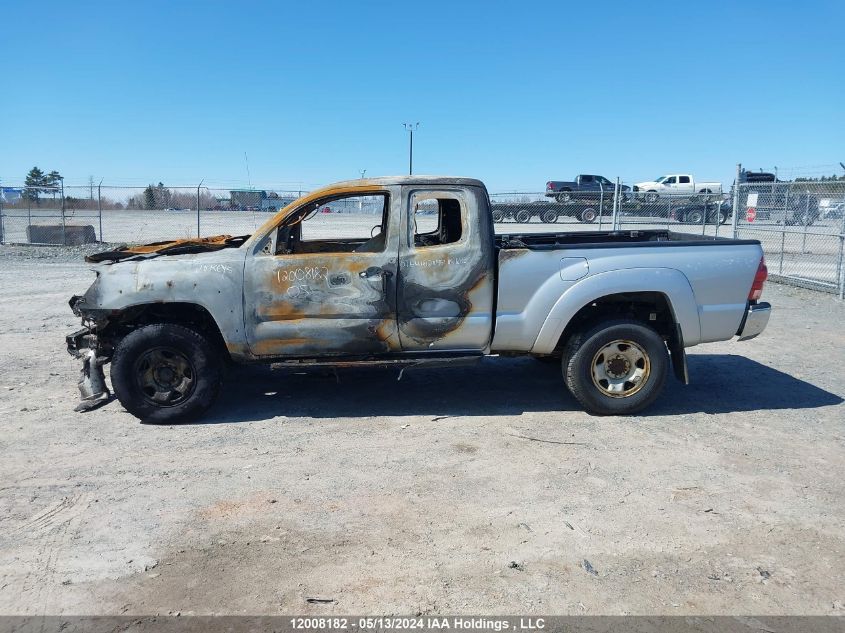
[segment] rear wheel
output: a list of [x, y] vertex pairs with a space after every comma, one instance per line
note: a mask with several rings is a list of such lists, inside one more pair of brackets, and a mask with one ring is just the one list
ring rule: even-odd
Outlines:
[[650, 405], [660, 394], [664, 386], [669, 364], [669, 355], [664, 341], [656, 331], [641, 322], [630, 320], [616, 320], [603, 323], [586, 332], [575, 334], [566, 345], [563, 356], [563, 373], [567, 387], [588, 413], [599, 415], [625, 415], [638, 412]]
[[494, 223], [499, 223], [503, 222], [504, 218], [504, 212], [497, 210], [492, 211], [492, 216]]
[[211, 343], [195, 330], [177, 324], [154, 324], [138, 328], [122, 339], [115, 349], [110, 372], [115, 395], [127, 411], [146, 422], [167, 423], [187, 420], [197, 416], [209, 408], [217, 396], [222, 383], [223, 367], [221, 356]]
[[701, 224], [704, 216], [702, 212], [698, 210], [692, 210], [685, 215], [685, 222], [691, 224]]
[[592, 208], [586, 208], [580, 212], [579, 217], [582, 222], [589, 223], [593, 223], [597, 219], [598, 215], [596, 210]]
[[659, 198], [659, 194], [655, 191], [649, 191], [645, 196], [645, 201], [650, 204], [655, 203]]
[[531, 213], [528, 211], [523, 209], [516, 212], [515, 217], [516, 222], [521, 223], [526, 223], [530, 222], [531, 218]]
[[565, 190], [557, 193], [556, 200], [560, 203], [567, 203], [571, 201], [572, 197], [570, 190]]
[[550, 210], [543, 211], [540, 216], [542, 222], [547, 224], [556, 223], [558, 220], [559, 215], [558, 215], [557, 211], [549, 209]]

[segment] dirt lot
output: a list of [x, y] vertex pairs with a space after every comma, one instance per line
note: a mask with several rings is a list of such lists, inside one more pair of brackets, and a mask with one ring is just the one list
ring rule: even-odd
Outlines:
[[[691, 386], [669, 382], [667, 393], [646, 416], [623, 419], [588, 417], [565, 391], [557, 367], [526, 359], [486, 361], [475, 368], [409, 372], [397, 383], [395, 371], [366, 371], [296, 375], [247, 368], [231, 375], [225, 395], [203, 423], [164, 427], [142, 425], [115, 402], [88, 414], [75, 414], [77, 365], [64, 351], [63, 335], [78, 325], [65, 303], [71, 293], [84, 290], [92, 277], [76, 250], [0, 247], [0, 451], [0, 613], [38, 614], [271, 613], [448, 613], [687, 614], [697, 613], [832, 614], [845, 612], [845, 405], [845, 306], [830, 296], [769, 284], [764, 294], [777, 307], [765, 335], [748, 343], [727, 342], [690, 350]], [[335, 602], [309, 604], [309, 597]]]

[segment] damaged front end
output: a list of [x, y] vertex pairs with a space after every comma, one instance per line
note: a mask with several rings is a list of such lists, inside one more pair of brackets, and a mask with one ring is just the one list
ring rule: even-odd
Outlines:
[[81, 402], [75, 407], [76, 412], [88, 411], [98, 407], [111, 400], [111, 396], [105, 381], [103, 366], [110, 358], [101, 347], [97, 332], [98, 328], [97, 320], [80, 310], [83, 297], [76, 295], [71, 298], [69, 304], [73, 312], [78, 316], [82, 317], [84, 328], [69, 334], [66, 338], [67, 348], [70, 355], [81, 360], [82, 364], [78, 386], [81, 396]]

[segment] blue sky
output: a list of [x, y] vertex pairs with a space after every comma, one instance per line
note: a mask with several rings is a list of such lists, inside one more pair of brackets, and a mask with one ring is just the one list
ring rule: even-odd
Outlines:
[[845, 4], [842, 0], [795, 2], [615, 2], [593, 3], [527, 2], [239, 2], [6, 2], [0, 44], [0, 179], [4, 185], [22, 181], [30, 166], [59, 170], [69, 183], [86, 183], [90, 175], [114, 184], [189, 183], [246, 184], [245, 151], [253, 183], [307, 188], [336, 180], [407, 172], [407, 138], [402, 121], [421, 121], [415, 140], [415, 172], [479, 176], [494, 190], [541, 190], [548, 179], [567, 179], [582, 171], [639, 181], [672, 171], [689, 171], [703, 179], [732, 180], [734, 165], [830, 173], [845, 156], [845, 72]]

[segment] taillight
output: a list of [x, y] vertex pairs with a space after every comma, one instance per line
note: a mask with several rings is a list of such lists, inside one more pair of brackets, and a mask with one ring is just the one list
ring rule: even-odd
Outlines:
[[748, 300], [755, 301], [759, 300], [762, 294], [764, 284], [768, 276], [768, 271], [765, 262], [765, 258], [762, 257], [759, 264], [755, 277], [748, 296]]
[[546, 183], [546, 188], [547, 190], [551, 190], [553, 188], [552, 183], [551, 181], [550, 181]]

